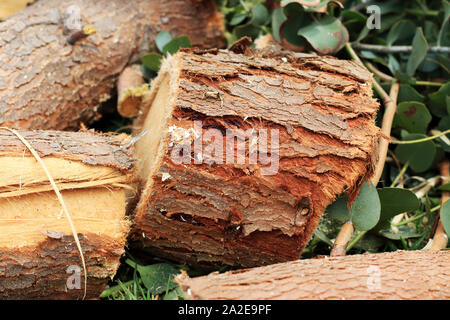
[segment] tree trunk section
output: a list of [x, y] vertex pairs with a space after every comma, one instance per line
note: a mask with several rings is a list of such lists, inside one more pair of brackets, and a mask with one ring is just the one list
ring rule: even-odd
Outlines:
[[[44, 170], [17, 136], [7, 130], [0, 130], [0, 299], [82, 299], [84, 292], [84, 273], [80, 255], [69, 224]], [[119, 264], [119, 259], [123, 252], [130, 224], [125, 214], [129, 185], [134, 181], [132, 151], [124, 147], [128, 140], [125, 134], [116, 137], [86, 132], [30, 131], [19, 131], [20, 135], [29, 142], [40, 156], [61, 193], [77, 232], [87, 267], [87, 298], [97, 298], [109, 280], [114, 276]]]
[[349, 300], [358, 299], [367, 300], [404, 299], [411, 300], [434, 299], [450, 299], [450, 253], [445, 251], [439, 252], [413, 251], [398, 251], [389, 253], [369, 254], [302, 260], [251, 269], [227, 272], [222, 274], [214, 273], [204, 277], [190, 278], [184, 274], [177, 279], [187, 298], [193, 299], [258, 300], [273, 300], [277, 299], [292, 300]]
[[[118, 76], [128, 63], [137, 62], [144, 53], [154, 50], [154, 39], [161, 30], [169, 31], [173, 36], [184, 34], [190, 37], [192, 44], [201, 48], [224, 47], [226, 44], [223, 32], [222, 18], [217, 11], [213, 0], [198, 1], [190, 0], [137, 0], [133, 1], [115, 0], [77, 0], [71, 1], [41, 0], [0, 23], [0, 125], [28, 129], [71, 129], [78, 128], [81, 122], [87, 123], [99, 118], [97, 111], [100, 104], [109, 99]], [[79, 9], [81, 17], [81, 28], [89, 24], [95, 28], [97, 34], [78, 40], [72, 45], [67, 42], [68, 35], [64, 29], [74, 20], [66, 15], [69, 5]]]
[[[137, 172], [144, 183], [143, 192], [136, 210], [135, 226], [131, 238], [135, 245], [153, 254], [192, 265], [213, 266], [225, 265], [251, 267], [298, 259], [326, 208], [341, 193], [355, 194], [372, 172], [375, 154], [375, 143], [379, 131], [373, 123], [379, 105], [372, 97], [370, 73], [358, 64], [333, 58], [302, 54], [279, 57], [266, 56], [261, 52], [239, 54], [224, 50], [192, 51], [186, 50], [166, 59], [146, 101], [136, 131], [147, 130], [147, 134], [136, 145]], [[239, 138], [240, 144], [227, 142], [228, 133], [240, 134]], [[259, 153], [256, 163], [254, 157], [256, 145]]]

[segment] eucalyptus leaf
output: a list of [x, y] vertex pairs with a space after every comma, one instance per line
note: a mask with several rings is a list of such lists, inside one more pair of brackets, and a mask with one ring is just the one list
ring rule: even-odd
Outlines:
[[281, 42], [280, 33], [281, 27], [284, 22], [287, 18], [282, 7], [279, 7], [272, 12], [272, 34], [275, 40], [279, 42]]
[[440, 211], [440, 218], [447, 235], [450, 235], [450, 199], [443, 203], [443, 204]]
[[410, 227], [406, 225], [402, 225], [393, 230], [389, 228], [390, 229], [381, 230], [380, 229], [379, 234], [387, 238], [392, 240], [396, 240], [414, 238], [420, 237], [422, 235], [414, 228]]
[[425, 101], [425, 97], [412, 87], [409, 85], [403, 84], [401, 85], [400, 85], [398, 97], [397, 99], [398, 103], [400, 103], [406, 101], [417, 101], [421, 102]]
[[350, 209], [351, 219], [355, 228], [360, 231], [364, 231], [369, 230], [376, 226], [378, 222], [380, 217], [381, 207], [380, 201], [377, 190], [371, 182], [364, 182], [359, 192]]
[[245, 14], [237, 14], [233, 16], [233, 17], [229, 23], [232, 27], [233, 26], [237, 25], [244, 21], [247, 17], [247, 15]]
[[266, 24], [269, 17], [269, 13], [266, 7], [262, 4], [257, 4], [252, 10], [252, 18], [250, 22], [250, 23], [254, 25], [261, 26]]
[[412, 51], [407, 62], [406, 71], [409, 76], [413, 76], [416, 70], [420, 64], [424, 59], [427, 53], [428, 48], [428, 44], [423, 34], [422, 28], [418, 27], [412, 43]]
[[401, 213], [408, 212], [418, 209], [420, 207], [420, 203], [418, 199], [415, 194], [411, 191], [407, 189], [387, 187], [388, 188], [384, 188], [378, 189], [378, 194], [380, 199], [381, 207], [381, 214], [380, 221], [387, 221], [393, 217]]
[[450, 191], [450, 182], [445, 184], [444, 184], [439, 187], [438, 189], [444, 191]]
[[345, 46], [349, 39], [349, 35], [347, 30], [338, 19], [330, 16], [325, 16], [306, 26], [299, 29], [297, 33], [300, 36], [304, 37], [315, 50], [322, 54], [333, 54], [337, 52]]
[[400, 103], [397, 107], [397, 112], [395, 116], [396, 125], [406, 130], [411, 133], [426, 133], [428, 125], [431, 121], [432, 117], [430, 113], [424, 104], [420, 102], [409, 101]]
[[351, 216], [350, 215], [350, 211], [347, 204], [349, 199], [345, 198], [338, 198], [338, 199], [327, 207], [325, 211], [327, 214], [329, 218], [336, 220], [342, 223], [344, 223], [350, 220]]
[[163, 58], [160, 54], [154, 53], [150, 53], [141, 57], [141, 61], [145, 67], [154, 72], [158, 72], [161, 65], [162, 58]]
[[252, 39], [256, 39], [259, 35], [261, 31], [260, 27], [258, 27], [250, 23], [244, 25], [240, 25], [234, 28], [233, 33], [237, 39], [239, 39], [245, 36], [248, 36], [252, 38]]
[[441, 86], [439, 90], [429, 95], [429, 101], [430, 111], [435, 115], [439, 117], [443, 117], [449, 114], [447, 112], [447, 107], [446, 100], [449, 95], [450, 97], [450, 82], [447, 82], [445, 85]]
[[[423, 142], [410, 144], [401, 144], [397, 146], [395, 150], [395, 154], [399, 160], [403, 163], [409, 161], [411, 169], [418, 173], [423, 172], [429, 169], [433, 163], [434, 158], [436, 153], [436, 149], [435, 144], [431, 141], [427, 141]], [[422, 134], [407, 134], [402, 138], [405, 140], [416, 140], [425, 138], [426, 136]]]
[[393, 26], [389, 31], [386, 40], [386, 44], [390, 46], [391, 45], [393, 45], [396, 41], [405, 39], [410, 38], [412, 38], [414, 34], [414, 30], [416, 26], [412, 21], [408, 20], [401, 20], [397, 22], [393, 25]]
[[162, 52], [163, 54], [170, 53], [168, 54], [173, 54], [177, 52], [180, 48], [190, 48], [191, 44], [190, 39], [186, 36], [181, 36], [174, 38], [171, 40], [163, 47]]
[[157, 47], [160, 52], [163, 52], [163, 49], [166, 44], [170, 42], [172, 38], [169, 32], [165, 31], [163, 31], [157, 34], [155, 41]]
[[171, 290], [175, 288], [176, 284], [172, 281], [175, 275], [179, 273], [179, 271], [176, 267], [171, 264], [165, 263], [161, 263], [145, 266], [137, 264], [136, 268], [146, 288], [154, 295], [164, 293], [167, 289]]

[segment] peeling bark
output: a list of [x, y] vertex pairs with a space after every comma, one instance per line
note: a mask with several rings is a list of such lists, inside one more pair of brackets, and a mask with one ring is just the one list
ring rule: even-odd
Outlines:
[[[375, 142], [379, 131], [373, 123], [379, 105], [372, 97], [370, 73], [356, 63], [312, 55], [284, 53], [282, 58], [266, 52], [256, 51], [253, 55], [239, 54], [221, 50], [180, 52], [164, 62], [158, 77], [153, 83], [141, 117], [137, 120], [138, 131], [146, 129], [149, 133], [136, 144], [137, 169], [141, 178], [146, 182], [136, 213], [135, 225], [131, 238], [135, 245], [157, 255], [188, 264], [211, 266], [226, 265], [250, 267], [297, 259], [313, 233], [325, 208], [341, 193], [355, 194], [363, 181], [367, 180], [373, 170]], [[258, 133], [260, 129], [277, 129], [279, 134], [279, 147], [275, 147], [270, 137], [258, 136], [257, 144], [262, 148], [266, 142], [267, 148], [279, 162], [279, 169], [272, 175], [263, 174], [270, 164], [250, 163], [250, 137], [245, 137], [245, 155], [231, 163], [226, 163], [226, 140], [224, 136], [228, 130], [239, 130]], [[195, 152], [195, 143], [201, 143], [205, 149], [212, 142], [203, 135], [213, 128], [219, 133], [223, 150], [220, 154], [221, 164], [205, 152]], [[171, 154], [182, 144], [191, 147], [189, 163], [176, 164]], [[201, 120], [203, 128], [195, 128], [195, 121]], [[235, 143], [231, 150], [237, 155], [237, 147]]]
[[302, 260], [251, 269], [232, 271], [221, 274], [215, 273], [203, 277], [189, 278], [185, 274], [176, 279], [185, 293], [186, 298], [194, 299], [259, 300], [273, 300], [277, 299], [294, 300], [312, 300], [321, 299], [346, 300], [361, 299], [365, 300], [404, 299], [412, 300], [431, 299], [450, 299], [450, 252], [397, 251], [389, 253], [370, 254]]
[[[212, 0], [199, 1], [173, 0], [138, 0], [134, 1], [108, 0], [91, 1], [87, 0], [62, 1], [56, 0], [41, 0], [15, 15], [0, 23], [0, 125], [28, 129], [69, 129], [78, 128], [81, 122], [87, 123], [99, 117], [97, 112], [98, 106], [109, 98], [118, 76], [128, 63], [136, 62], [143, 53], [153, 50], [154, 40], [159, 31], [166, 30], [175, 35], [185, 34], [189, 36], [194, 46], [205, 48], [226, 46], [223, 31], [222, 20]], [[81, 17], [81, 26], [89, 24], [95, 28], [96, 34], [80, 40], [71, 45], [67, 42], [68, 34], [64, 34], [64, 21], [67, 8], [72, 5], [79, 6]]]

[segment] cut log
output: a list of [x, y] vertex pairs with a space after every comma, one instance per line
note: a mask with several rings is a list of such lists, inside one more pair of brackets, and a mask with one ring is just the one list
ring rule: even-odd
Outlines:
[[[371, 74], [358, 64], [329, 57], [319, 57], [312, 55], [285, 55], [281, 58], [262, 57], [257, 50], [253, 55], [238, 54], [223, 50], [192, 52], [186, 50], [164, 60], [159, 76], [153, 81], [149, 98], [144, 103], [143, 115], [137, 121], [137, 132], [145, 130], [149, 131], [136, 145], [137, 173], [145, 183], [136, 212], [135, 226], [131, 238], [136, 246], [156, 255], [188, 264], [210, 266], [226, 265], [250, 267], [297, 259], [313, 233], [325, 208], [341, 193], [355, 194], [363, 181], [367, 180], [373, 169], [375, 144], [379, 131], [373, 123], [379, 105], [372, 97]], [[238, 136], [239, 144], [234, 143], [233, 134]]]
[[222, 274], [214, 273], [204, 277], [190, 278], [183, 274], [176, 279], [188, 299], [265, 300], [283, 299], [288, 300], [307, 300], [326, 299], [340, 300], [361, 299], [365, 300], [404, 299], [412, 300], [431, 299], [450, 299], [450, 252], [401, 251], [386, 253], [370, 254], [303, 260], [250, 269], [227, 272]]
[[[190, 37], [192, 44], [201, 48], [224, 47], [226, 43], [223, 32], [222, 18], [217, 11], [213, 0], [198, 1], [192, 0], [137, 0], [133, 1], [111, 0], [75, 0], [71, 1], [41, 0], [0, 23], [0, 125], [28, 129], [67, 129], [78, 128], [81, 122], [87, 123], [99, 117], [97, 111], [99, 104], [109, 98], [118, 76], [128, 63], [136, 62], [145, 53], [154, 49], [154, 39], [161, 30], [169, 31], [173, 36], [184, 34]], [[77, 24], [76, 14], [80, 15], [80, 26], [91, 25], [97, 30], [95, 34], [77, 41], [72, 45], [66, 40], [74, 31], [65, 32]]]
[[125, 68], [120, 75], [117, 84], [118, 97], [117, 110], [121, 116], [129, 118], [137, 116], [143, 99], [148, 92], [148, 85], [145, 81], [139, 65], [135, 64]]
[[[71, 228], [54, 191], [42, 167], [15, 134], [5, 130], [0, 131], [0, 299], [75, 299], [82, 298], [84, 293], [84, 273], [79, 252], [76, 245]], [[97, 298], [119, 266], [119, 259], [124, 250], [125, 241], [130, 223], [125, 214], [127, 198], [131, 196], [128, 189], [133, 180], [133, 162], [130, 149], [120, 148], [126, 141], [125, 136], [115, 137], [87, 132], [27, 131], [18, 131], [37, 152], [44, 162], [62, 195], [80, 240], [87, 268], [87, 298]]]

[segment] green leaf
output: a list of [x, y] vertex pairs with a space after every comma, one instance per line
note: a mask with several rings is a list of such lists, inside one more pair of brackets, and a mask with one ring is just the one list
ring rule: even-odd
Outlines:
[[450, 182], [445, 184], [444, 184], [439, 187], [438, 189], [444, 191], [450, 191]]
[[272, 34], [275, 40], [279, 42], [281, 42], [280, 33], [281, 27], [284, 22], [287, 18], [282, 7], [278, 7], [280, 8], [275, 9], [272, 14]]
[[337, 52], [345, 46], [349, 39], [349, 35], [347, 30], [338, 19], [327, 15], [320, 19], [298, 30], [297, 34], [305, 38], [315, 50], [322, 54], [332, 54]]
[[396, 240], [412, 238], [416, 238], [421, 236], [421, 233], [418, 233], [415, 228], [412, 228], [406, 225], [402, 225], [393, 230], [391, 228], [379, 231], [379, 235], [380, 234], [385, 237], [392, 240]]
[[387, 221], [393, 217], [401, 213], [408, 212], [418, 209], [420, 207], [420, 203], [418, 199], [415, 194], [411, 191], [407, 189], [397, 188], [393, 188], [390, 187], [378, 189], [379, 196], [381, 205], [381, 214], [380, 221]]
[[162, 52], [165, 45], [170, 42], [172, 38], [169, 32], [165, 31], [161, 31], [157, 36], [155, 40], [156, 45], [159, 51]]
[[163, 58], [160, 54], [154, 53], [150, 53], [141, 57], [141, 61], [145, 67], [152, 71], [157, 72], [158, 72], [161, 65], [162, 58]]
[[428, 110], [424, 104], [420, 102], [409, 101], [400, 103], [397, 108], [397, 112], [395, 116], [396, 125], [406, 130], [411, 133], [426, 133], [427, 128], [432, 118], [432, 117]]
[[298, 35], [298, 30], [306, 25], [310, 24], [311, 22], [310, 18], [306, 15], [302, 15], [300, 16], [291, 16], [283, 23], [282, 27], [282, 36], [285, 40], [294, 45], [300, 47], [304, 47], [307, 45], [307, 41], [302, 37]]
[[239, 24], [244, 21], [247, 17], [247, 15], [245, 14], [237, 14], [233, 16], [233, 17], [229, 23], [230, 26], [234, 26]]
[[269, 17], [269, 13], [266, 7], [262, 4], [257, 4], [252, 10], [252, 18], [250, 22], [251, 24], [259, 26], [262, 26], [266, 24]]
[[340, 198], [328, 206], [325, 210], [329, 217], [342, 223], [344, 223], [350, 220], [351, 214], [350, 216], [350, 211], [347, 205], [348, 199], [346, 198]]
[[354, 201], [350, 210], [351, 215], [351, 219], [355, 228], [360, 231], [371, 230], [378, 222], [380, 217], [381, 207], [380, 200], [376, 189], [371, 182], [364, 182], [360, 190], [358, 195]]
[[136, 268], [145, 286], [153, 295], [160, 294], [166, 291], [166, 289], [171, 290], [175, 288], [176, 284], [172, 280], [174, 276], [180, 271], [171, 264], [165, 263], [160, 263], [158, 264], [144, 266], [137, 264]]
[[240, 25], [234, 28], [233, 33], [236, 37], [238, 39], [239, 39], [245, 36], [248, 36], [253, 39], [256, 39], [261, 31], [260, 27], [258, 27], [250, 23], [244, 25]]
[[405, 39], [410, 38], [414, 35], [414, 30], [416, 26], [412, 21], [408, 20], [400, 20], [392, 26], [392, 27], [389, 31], [386, 39], [386, 43], [388, 46], [393, 45], [396, 41]]
[[399, 89], [398, 99], [397, 99], [399, 104], [400, 103], [406, 101], [417, 101], [422, 102], [425, 100], [425, 96], [421, 95], [419, 92], [409, 85], [402, 84]]
[[450, 97], [450, 82], [447, 82], [445, 85], [441, 86], [439, 90], [429, 95], [429, 105], [431, 112], [435, 115], [439, 117], [443, 117], [447, 115], [447, 105], [446, 100], [449, 95]]
[[412, 51], [407, 62], [406, 71], [409, 76], [413, 76], [417, 68], [424, 59], [427, 53], [428, 48], [428, 44], [423, 34], [422, 28], [418, 27], [412, 43]]
[[442, 223], [447, 235], [450, 235], [450, 199], [443, 204], [441, 209], [440, 212], [440, 216]]
[[190, 48], [191, 44], [190, 39], [186, 36], [181, 36], [174, 38], [163, 47], [162, 52], [164, 54], [168, 54], [166, 53], [172, 54], [176, 53], [180, 48]]
[[[395, 150], [395, 154], [399, 160], [403, 163], [409, 161], [411, 169], [416, 172], [420, 173], [425, 171], [429, 169], [433, 163], [434, 158], [436, 153], [436, 149], [435, 144], [431, 141], [426, 141], [418, 143], [410, 144], [402, 144], [397, 146]], [[407, 134], [402, 138], [405, 140], [416, 140], [421, 139], [427, 137], [422, 134]]]

